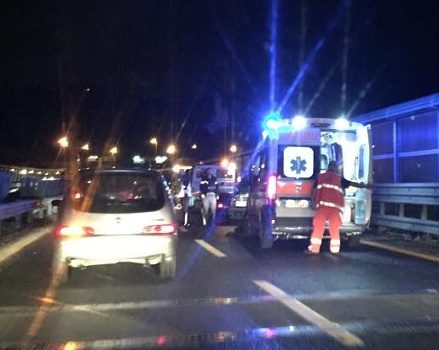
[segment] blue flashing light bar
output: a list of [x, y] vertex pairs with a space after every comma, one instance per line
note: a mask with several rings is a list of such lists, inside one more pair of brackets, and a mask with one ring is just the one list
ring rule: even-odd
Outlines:
[[272, 112], [264, 119], [263, 124], [264, 130], [268, 130], [266, 131], [272, 130], [276, 130], [282, 123], [281, 119], [280, 118], [279, 113], [275, 112]]
[[264, 119], [263, 126], [264, 129], [262, 133], [271, 137], [277, 137], [277, 135], [280, 130], [287, 131], [295, 131], [304, 129], [307, 125], [307, 121], [305, 117], [300, 115], [296, 116], [290, 121], [286, 120], [282, 120], [278, 112], [272, 112]]

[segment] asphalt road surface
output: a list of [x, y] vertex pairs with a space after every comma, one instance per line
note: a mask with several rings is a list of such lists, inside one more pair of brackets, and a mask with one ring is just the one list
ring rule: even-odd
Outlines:
[[0, 267], [0, 349], [18, 348], [29, 349], [142, 349], [147, 348], [222, 349], [439, 349], [439, 269], [436, 263], [363, 246], [356, 250], [345, 250], [337, 257], [325, 252], [318, 256], [304, 256], [305, 242], [276, 242], [272, 250], [263, 250], [258, 247], [257, 240], [240, 238], [238, 229], [229, 225], [204, 230], [197, 228], [179, 234], [177, 278], [166, 282], [159, 281], [152, 270], [130, 265], [91, 268], [76, 274], [66, 285], [58, 285], [52, 278], [51, 268], [52, 248], [50, 234]]

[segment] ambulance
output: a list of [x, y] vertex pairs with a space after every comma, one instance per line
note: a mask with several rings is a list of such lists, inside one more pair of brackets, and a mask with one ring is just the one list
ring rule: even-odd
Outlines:
[[[250, 184], [247, 207], [247, 213], [244, 224], [244, 231], [247, 236], [258, 235], [261, 248], [271, 248], [275, 240], [282, 239], [309, 239], [312, 229], [312, 222], [314, 214], [314, 203], [312, 203], [312, 195], [318, 174], [325, 171], [329, 162], [333, 160], [338, 163], [345, 179], [357, 183], [372, 184], [372, 160], [370, 127], [341, 118], [337, 119], [325, 118], [306, 118], [299, 116], [289, 119], [281, 118], [276, 114], [265, 118], [263, 138], [249, 160], [248, 173]], [[353, 246], [358, 245], [360, 235], [368, 226], [371, 215], [371, 189], [350, 187], [345, 190], [345, 206], [342, 216], [341, 237]]]

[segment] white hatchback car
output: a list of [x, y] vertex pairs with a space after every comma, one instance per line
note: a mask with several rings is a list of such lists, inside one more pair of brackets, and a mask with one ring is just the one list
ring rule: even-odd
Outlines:
[[56, 240], [53, 264], [53, 270], [64, 283], [74, 268], [83, 268], [88, 266], [114, 264], [123, 262], [140, 264], [155, 267], [161, 279], [174, 278], [176, 271], [176, 252], [177, 229], [173, 203], [166, 181], [160, 173], [150, 170], [112, 170], [81, 171], [73, 182], [70, 194], [61, 204], [61, 215], [55, 232]]

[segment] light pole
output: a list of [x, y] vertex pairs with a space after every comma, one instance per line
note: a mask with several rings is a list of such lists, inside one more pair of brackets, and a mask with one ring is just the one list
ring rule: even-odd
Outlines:
[[167, 147], [166, 152], [167, 154], [171, 155], [175, 155], [177, 151], [176, 146], [173, 144], [171, 144]]
[[155, 152], [154, 155], [157, 156], [158, 152], [158, 141], [156, 137], [152, 137], [154, 138], [151, 138], [149, 142], [151, 143], [149, 144], [153, 144], [155, 148]]
[[59, 139], [58, 139], [57, 143], [58, 143], [61, 149], [62, 159], [63, 164], [64, 162], [64, 168], [67, 169], [67, 160], [66, 149], [68, 148], [69, 144], [67, 136], [64, 136]]
[[115, 164], [115, 160], [116, 156], [118, 153], [118, 148], [117, 146], [113, 146], [109, 151], [110, 152], [113, 163], [114, 164]]
[[68, 136], [64, 136], [62, 137], [56, 142], [60, 145], [61, 149], [64, 149], [68, 147], [69, 143], [67, 137]]
[[80, 165], [81, 167], [85, 165], [87, 162], [87, 158], [89, 150], [90, 152], [90, 147], [89, 143], [84, 143], [80, 148], [79, 157], [80, 161]]

